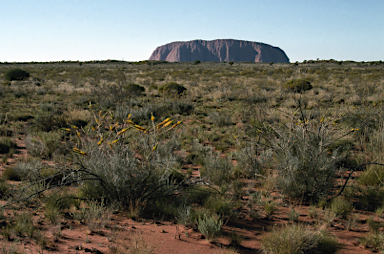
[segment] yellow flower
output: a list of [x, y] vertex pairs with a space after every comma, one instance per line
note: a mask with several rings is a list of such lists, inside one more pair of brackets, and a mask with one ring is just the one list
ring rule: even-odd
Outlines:
[[101, 137], [100, 141], [96, 144], [99, 146], [102, 144], [103, 141], [103, 138]]
[[154, 122], [155, 118], [152, 114], [151, 117], [151, 121]]
[[118, 136], [122, 134], [128, 130], [129, 129], [131, 128], [129, 127], [127, 128], [125, 128], [118, 132], [117, 135]]
[[73, 148], [73, 151], [79, 154], [83, 155], [87, 155], [88, 154], [82, 151], [77, 148]]

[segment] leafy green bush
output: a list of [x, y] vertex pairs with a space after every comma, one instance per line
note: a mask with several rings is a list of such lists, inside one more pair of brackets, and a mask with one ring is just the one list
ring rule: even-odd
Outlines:
[[325, 232], [316, 231], [312, 231], [310, 228], [300, 224], [292, 224], [294, 225], [287, 226], [281, 230], [277, 230], [275, 229], [270, 233], [263, 237], [262, 244], [262, 250], [264, 254], [299, 254], [306, 253], [329, 254], [336, 253], [340, 247], [336, 239]]
[[222, 232], [221, 233], [221, 228], [223, 224], [222, 220], [217, 218], [217, 216], [212, 216], [208, 217], [206, 214], [202, 217], [204, 218], [199, 218], [197, 222], [198, 226], [198, 230], [204, 235], [209, 242], [212, 242], [216, 240], [221, 236]]
[[174, 94], [181, 95], [184, 91], [188, 90], [185, 87], [175, 82], [169, 82], [159, 88], [159, 92], [164, 93], [170, 94]]
[[283, 87], [286, 89], [296, 92], [306, 91], [312, 89], [312, 85], [311, 84], [308, 80], [300, 79], [294, 79], [286, 82]]
[[5, 75], [6, 80], [12, 81], [13, 80], [22, 80], [26, 79], [31, 75], [28, 72], [18, 68], [13, 68], [15, 69], [11, 69], [6, 72]]

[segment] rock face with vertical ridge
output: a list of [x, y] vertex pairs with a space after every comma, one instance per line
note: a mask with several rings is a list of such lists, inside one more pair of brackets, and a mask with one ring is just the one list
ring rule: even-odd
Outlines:
[[229, 62], [232, 61], [237, 62], [241, 61], [254, 62], [263, 62], [288, 63], [289, 59], [283, 50], [277, 47], [262, 43], [249, 41], [229, 39], [218, 39], [213, 41], [199, 40], [173, 42], [159, 47], [154, 50], [149, 60], [163, 60], [171, 62], [189, 62], [197, 60], [204, 61], [213, 61], [220, 62], [225, 61]]

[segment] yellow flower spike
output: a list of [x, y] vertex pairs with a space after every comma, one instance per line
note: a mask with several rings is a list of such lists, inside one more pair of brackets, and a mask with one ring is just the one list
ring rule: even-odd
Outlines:
[[324, 122], [324, 118], [321, 118], [320, 123]]
[[101, 109], [99, 112], [99, 117], [101, 117], [102, 113]]
[[76, 129], [78, 129], [78, 127], [74, 125], [71, 125], [71, 128]]
[[158, 129], [163, 125], [170, 121], [172, 119], [170, 118], [166, 118], [165, 120], [157, 125], [157, 129]]
[[129, 114], [127, 118], [127, 120], [129, 120], [131, 116], [131, 114]]
[[172, 119], [171, 121], [169, 121], [163, 125], [163, 129], [164, 128], [168, 126], [174, 122]]
[[119, 140], [120, 139], [115, 139], [117, 140], [112, 141], [112, 144], [114, 144], [118, 142]]
[[158, 145], [157, 143], [152, 149], [153, 151], [157, 149]]
[[155, 117], [151, 114], [151, 121], [154, 122], [155, 121]]
[[146, 131], [146, 129], [138, 125], [134, 125], [132, 126], [138, 130], [142, 131]]
[[88, 154], [82, 151], [77, 148], [73, 148], [73, 151], [79, 154], [83, 155], [87, 155]]
[[81, 138], [81, 136], [79, 132], [77, 130], [76, 132], [77, 136]]
[[178, 121], [178, 122], [171, 127], [171, 128], [175, 128], [177, 126], [182, 123], [182, 121]]
[[99, 147], [101, 145], [103, 141], [103, 137], [101, 137], [101, 138], [97, 144]]
[[124, 129], [123, 129], [117, 133], [117, 136], [121, 135], [129, 129], [131, 128], [129, 127]]
[[134, 125], [134, 122], [128, 119], [127, 122], [132, 125]]
[[67, 128], [62, 128], [60, 129], [68, 132], [71, 132], [71, 129]]

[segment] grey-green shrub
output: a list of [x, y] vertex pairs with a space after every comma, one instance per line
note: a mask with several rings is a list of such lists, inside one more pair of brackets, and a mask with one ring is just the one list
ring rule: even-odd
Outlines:
[[206, 156], [203, 161], [203, 165], [201, 169], [200, 170], [200, 176], [204, 179], [206, 179], [211, 182], [218, 186], [221, 186], [229, 183], [231, 177], [231, 173], [233, 168], [233, 164], [231, 162], [229, 158], [223, 158], [218, 155], [212, 154], [207, 156]]
[[[87, 180], [82, 184], [81, 188], [84, 195], [90, 198], [99, 198], [104, 197], [107, 202], [117, 202], [123, 207], [128, 207], [133, 204], [142, 203], [150, 199], [154, 199], [168, 190], [169, 178], [172, 171], [172, 155], [170, 154], [166, 157], [159, 156], [155, 153], [146, 153], [144, 150], [143, 158], [138, 160], [136, 156], [136, 152], [131, 145], [115, 144], [114, 149], [110, 149], [110, 146], [100, 147], [92, 143], [87, 143], [83, 149], [88, 155], [85, 157], [81, 158], [81, 163], [91, 175], [84, 176]], [[145, 150], [145, 144], [142, 144], [141, 149]]]
[[316, 202], [322, 198], [331, 194], [334, 189], [336, 176], [342, 170], [338, 167], [338, 163], [345, 157], [337, 148], [331, 153], [327, 147], [339, 138], [335, 134], [338, 131], [331, 125], [322, 124], [319, 119], [316, 125], [316, 121], [306, 124], [298, 124], [290, 123], [281, 128], [276, 129], [276, 138], [271, 141], [278, 160], [277, 168], [278, 172], [277, 179], [277, 183], [282, 192], [293, 198], [301, 198]]

